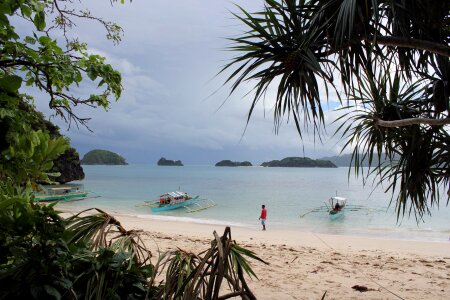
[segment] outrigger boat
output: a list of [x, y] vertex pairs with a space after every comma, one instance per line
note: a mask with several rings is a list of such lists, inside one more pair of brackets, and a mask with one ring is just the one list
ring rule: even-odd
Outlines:
[[150, 206], [152, 212], [160, 212], [172, 210], [180, 208], [185, 208], [189, 212], [193, 212], [205, 209], [212, 207], [216, 205], [213, 201], [206, 199], [202, 199], [198, 196], [193, 197], [183, 192], [178, 191], [174, 192], [169, 192], [161, 195], [158, 200], [154, 201], [145, 202], [145, 206]]
[[385, 212], [387, 208], [372, 208], [365, 206], [361, 205], [349, 204], [346, 203], [347, 199], [343, 197], [335, 196], [329, 198], [324, 204], [326, 205], [322, 205], [304, 213], [300, 215], [300, 218], [303, 218], [308, 215], [312, 213], [319, 213], [324, 216], [326, 213], [331, 221], [341, 219], [344, 215], [344, 213], [361, 212], [367, 215], [367, 214], [372, 213], [376, 211], [380, 211]]
[[329, 204], [329, 216], [331, 220], [337, 219], [343, 216], [345, 208], [346, 208], [346, 198], [342, 197], [334, 196], [328, 200]]
[[88, 192], [81, 190], [80, 186], [65, 186], [63, 187], [41, 187], [42, 191], [35, 193], [35, 201], [40, 202], [65, 201], [72, 200], [80, 200], [88, 196]]
[[328, 214], [330, 220], [334, 220], [338, 219], [343, 216], [345, 211], [357, 211], [369, 209], [366, 206], [346, 204], [346, 198], [337, 196], [332, 197], [327, 200], [329, 201], [324, 203], [325, 205], [320, 206], [309, 211], [301, 215], [300, 214], [300, 219], [311, 213], [315, 213]]

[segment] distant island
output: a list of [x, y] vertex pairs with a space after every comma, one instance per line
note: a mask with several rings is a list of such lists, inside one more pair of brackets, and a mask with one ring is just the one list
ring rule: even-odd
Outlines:
[[[343, 154], [343, 155], [327, 157], [320, 158], [323, 160], [328, 160], [332, 162], [336, 165], [340, 167], [345, 167], [354, 166], [354, 161], [352, 164], [351, 157], [352, 159], [352, 154]], [[378, 165], [379, 163], [378, 156], [374, 155], [372, 163], [372, 167]], [[362, 162], [361, 166], [367, 167], [369, 166], [368, 159], [369, 158], [365, 158]], [[381, 163], [385, 162], [386, 160], [383, 155], [381, 158]], [[359, 154], [361, 159], [363, 154]]]
[[95, 149], [90, 151], [84, 155], [83, 159], [81, 160], [81, 164], [88, 165], [126, 165], [128, 164], [125, 159], [121, 156], [113, 152], [106, 150]]
[[328, 160], [332, 162], [336, 165], [340, 167], [349, 167], [351, 164], [351, 154], [342, 154], [344, 155], [326, 157], [320, 158], [323, 160]]
[[161, 157], [157, 163], [158, 166], [183, 166], [181, 160], [175, 160], [177, 161], [172, 160], [168, 160], [163, 157], [162, 158]]
[[306, 157], [288, 157], [281, 160], [274, 160], [267, 162], [262, 163], [261, 166], [266, 167], [299, 167], [320, 168], [337, 168], [337, 166], [330, 161], [326, 160], [314, 160], [310, 158]]
[[230, 160], [223, 160], [215, 164], [215, 166], [222, 167], [237, 167], [242, 166], [246, 167], [248, 166], [252, 166], [252, 165], [249, 161], [239, 162], [234, 162]]

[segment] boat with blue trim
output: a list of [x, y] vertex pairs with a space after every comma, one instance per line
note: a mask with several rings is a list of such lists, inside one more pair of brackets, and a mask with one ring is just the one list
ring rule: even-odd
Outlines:
[[89, 192], [83, 190], [81, 186], [78, 185], [74, 186], [49, 186], [45, 187], [41, 186], [41, 191], [34, 194], [34, 200], [37, 202], [44, 202], [65, 201], [69, 201], [80, 200], [86, 198]]
[[170, 192], [160, 195], [159, 200], [154, 202], [155, 206], [151, 207], [151, 212], [159, 212], [171, 210], [181, 208], [186, 206], [191, 205], [199, 200], [199, 196], [192, 197], [186, 193], [178, 191]]
[[330, 219], [334, 220], [343, 217], [346, 205], [346, 198], [342, 197], [334, 196], [329, 199], [329, 215]]
[[146, 202], [148, 206], [150, 206], [152, 212], [162, 212], [176, 209], [181, 208], [185, 208], [189, 212], [199, 211], [200, 210], [215, 206], [215, 203], [211, 201], [206, 199], [202, 199], [198, 196], [193, 197], [184, 192], [176, 191], [174, 192], [168, 192], [160, 195], [158, 200]]

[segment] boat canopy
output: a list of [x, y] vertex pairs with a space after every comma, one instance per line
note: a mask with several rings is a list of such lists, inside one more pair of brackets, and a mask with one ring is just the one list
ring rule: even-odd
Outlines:
[[70, 190], [74, 188], [72, 187], [58, 187], [56, 188], [48, 188], [48, 190], [52, 190], [56, 191], [61, 190]]
[[175, 191], [177, 192], [169, 192], [165, 194], [169, 196], [170, 196], [174, 198], [175, 198], [179, 197], [184, 196], [187, 194], [179, 191]]
[[330, 198], [338, 201], [346, 201], [346, 198], [342, 197], [334, 196]]

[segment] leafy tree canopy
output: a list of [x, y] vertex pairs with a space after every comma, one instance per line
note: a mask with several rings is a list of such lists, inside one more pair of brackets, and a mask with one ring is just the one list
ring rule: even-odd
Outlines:
[[[283, 117], [292, 118], [301, 137], [302, 131], [302, 122], [320, 134], [324, 127], [324, 115], [323, 104], [330, 90], [335, 90], [343, 106], [351, 112], [338, 120], [341, 125], [338, 130], [346, 141], [345, 148], [352, 148], [356, 174], [376, 173], [380, 182], [387, 180], [388, 188], [396, 202], [398, 216], [413, 213], [419, 218], [425, 213], [430, 213], [430, 208], [439, 204], [443, 190], [449, 190], [450, 168], [450, 138], [448, 132], [449, 117], [450, 73], [450, 1], [404, 0], [370, 0], [365, 1], [343, 0], [266, 0], [264, 8], [260, 12], [250, 13], [239, 7], [240, 13], [234, 16], [246, 26], [247, 30], [238, 36], [230, 39], [233, 43], [230, 49], [238, 54], [221, 71], [233, 70], [226, 82], [232, 82], [231, 93], [245, 82], [254, 82], [254, 98], [247, 117], [249, 121], [256, 103], [263, 98], [270, 85], [276, 86], [277, 91], [274, 108], [274, 122], [277, 131]], [[364, 170], [361, 163], [366, 159], [373, 167]], [[326, 93], [325, 99], [321, 92], [323, 87]]]
[[[51, 139], [46, 132], [31, 130], [38, 117], [32, 108], [34, 99], [30, 96], [22, 93], [22, 90], [36, 89], [41, 91], [38, 101], [48, 101], [50, 108], [67, 121], [85, 125], [88, 119], [77, 116], [73, 111], [73, 106], [86, 105], [108, 109], [111, 97], [116, 100], [120, 97], [122, 89], [120, 73], [113, 69], [101, 56], [88, 53], [87, 45], [76, 38], [70, 38], [69, 32], [76, 19], [84, 19], [100, 22], [106, 30], [108, 38], [116, 42], [120, 41], [122, 32], [119, 26], [91, 15], [89, 11], [78, 11], [70, 7], [71, 1], [60, 0], [56, 1], [36, 0], [5, 0], [0, 3], [0, 126], [0, 150], [2, 154], [0, 158], [0, 177], [9, 179], [20, 185], [25, 183], [32, 184], [36, 181], [49, 181], [45, 172], [51, 169], [53, 160], [67, 149], [67, 143], [63, 138]], [[72, 90], [86, 80], [94, 81], [93, 89], [88, 97], [84, 99], [72, 93]], [[33, 29], [22, 35], [19, 34], [14, 25], [20, 21]], [[60, 36], [59, 41], [53, 36]]]
[[[89, 11], [77, 11], [66, 6], [72, 1], [59, 0], [55, 1], [33, 0], [5, 0], [0, 6], [0, 37], [2, 49], [0, 56], [0, 66], [1, 72], [0, 87], [8, 92], [17, 92], [21, 86], [35, 87], [48, 95], [49, 105], [56, 113], [69, 121], [74, 120], [84, 124], [87, 119], [82, 119], [73, 114], [71, 107], [83, 104], [108, 108], [110, 95], [118, 100], [122, 90], [120, 73], [114, 70], [101, 56], [88, 53], [86, 44], [75, 38], [70, 38], [68, 33], [73, 24], [73, 19], [83, 18], [100, 21], [107, 31], [107, 37], [116, 42], [120, 41], [121, 33], [121, 28], [113, 23], [107, 22], [91, 15]], [[92, 93], [85, 100], [71, 93], [71, 89], [87, 79], [94, 81], [98, 85]], [[29, 22], [36, 29], [24, 36], [20, 36], [13, 25], [18, 18]], [[62, 46], [52, 35], [54, 31], [63, 32], [64, 41]]]

